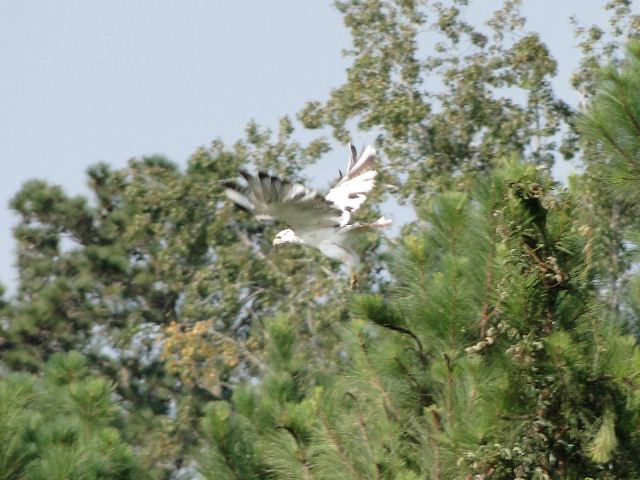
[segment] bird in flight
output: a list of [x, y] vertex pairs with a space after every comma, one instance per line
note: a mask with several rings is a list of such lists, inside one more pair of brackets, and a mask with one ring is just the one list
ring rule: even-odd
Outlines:
[[375, 168], [376, 152], [372, 146], [366, 147], [358, 159], [355, 147], [350, 143], [350, 155], [346, 172], [324, 197], [301, 184], [262, 172], [255, 176], [245, 171], [239, 172], [246, 182], [246, 187], [233, 182], [227, 182], [225, 193], [230, 200], [243, 209], [251, 213], [260, 221], [264, 223], [280, 222], [289, 227], [277, 233], [273, 241], [274, 245], [291, 243], [315, 247], [325, 255], [346, 265], [351, 273], [351, 289], [357, 285], [357, 272], [360, 265], [360, 257], [352, 246], [359, 236], [373, 229], [388, 227], [393, 222], [383, 217], [372, 223], [351, 223], [352, 214], [366, 201], [367, 195], [374, 186], [377, 173]]

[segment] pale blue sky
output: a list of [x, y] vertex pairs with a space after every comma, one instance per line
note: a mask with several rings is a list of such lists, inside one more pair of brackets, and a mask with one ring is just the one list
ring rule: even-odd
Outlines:
[[[25, 180], [36, 177], [64, 186], [70, 194], [85, 193], [86, 167], [102, 160], [123, 167], [130, 157], [161, 152], [182, 165], [198, 146], [209, 144], [217, 136], [230, 143], [243, 136], [244, 125], [252, 118], [262, 125], [274, 126], [282, 114], [295, 114], [307, 100], [326, 98], [331, 88], [342, 84], [348, 60], [341, 57], [341, 50], [349, 45], [349, 35], [330, 0], [172, 0], [56, 0], [0, 1], [0, 281], [10, 287], [15, 278], [13, 244], [10, 227], [17, 221], [7, 208], [8, 202]], [[568, 17], [576, 12], [583, 23], [602, 22], [604, 0], [525, 0], [525, 11], [531, 29], [538, 30], [560, 63], [560, 76], [555, 87], [567, 100], [578, 100], [567, 83], [578, 57]], [[476, 0], [472, 15], [485, 15], [500, 3], [495, 0]], [[358, 145], [371, 140], [364, 133], [356, 138]], [[342, 152], [334, 151], [331, 155], [343, 158]]]

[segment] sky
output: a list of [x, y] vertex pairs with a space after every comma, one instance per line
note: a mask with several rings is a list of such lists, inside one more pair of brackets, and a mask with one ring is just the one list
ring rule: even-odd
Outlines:
[[[275, 127], [282, 114], [294, 115], [309, 100], [325, 100], [331, 89], [343, 83], [348, 62], [340, 53], [350, 45], [350, 38], [331, 0], [190, 0], [186, 3], [175, 0], [25, 0], [0, 2], [0, 224], [0, 282], [12, 290], [16, 280], [14, 245], [10, 228], [18, 222], [7, 206], [9, 201], [25, 181], [38, 177], [63, 186], [70, 195], [86, 194], [86, 169], [99, 161], [122, 168], [131, 157], [159, 153], [182, 165], [197, 148], [218, 138], [231, 143], [243, 136], [246, 123], [253, 118], [261, 125]], [[525, 0], [524, 12], [530, 29], [538, 31], [559, 63], [559, 75], [554, 85], [560, 96], [577, 104], [578, 98], [567, 81], [579, 58], [568, 17], [575, 13], [583, 24], [604, 23], [603, 0]], [[486, 16], [500, 4], [499, 0], [476, 0], [470, 15]], [[347, 157], [334, 149], [327, 161], [339, 166]], [[355, 135], [357, 146], [371, 141], [366, 132]], [[317, 177], [323, 169], [316, 167], [310, 174]]]

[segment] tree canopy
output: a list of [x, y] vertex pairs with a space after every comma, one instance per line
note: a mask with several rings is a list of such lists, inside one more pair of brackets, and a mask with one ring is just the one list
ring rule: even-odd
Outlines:
[[[640, 352], [637, 341], [640, 292], [637, 259], [640, 226], [636, 192], [640, 171], [640, 18], [629, 0], [603, 2], [609, 24], [575, 27], [582, 58], [571, 84], [584, 96], [584, 105], [574, 107], [551, 88], [559, 66], [538, 33], [529, 30], [517, 0], [507, 0], [484, 24], [467, 18], [468, 0], [339, 0], [334, 3], [352, 37], [346, 80], [321, 101], [312, 100], [291, 116], [284, 116], [275, 132], [249, 122], [243, 138], [230, 145], [218, 140], [195, 151], [184, 168], [161, 156], [137, 158], [121, 169], [98, 163], [87, 172], [90, 195], [73, 197], [44, 180], [28, 180], [10, 203], [20, 220], [14, 231], [19, 279], [13, 294], [0, 296], [0, 479], [254, 479], [626, 479], [640, 477]], [[344, 270], [318, 253], [300, 246], [272, 247], [276, 226], [265, 226], [224, 200], [224, 183], [243, 169], [262, 169], [303, 182], [305, 169], [330, 153], [331, 139], [347, 142], [356, 131], [370, 135], [381, 156], [381, 183], [416, 214], [396, 238], [372, 236], [360, 245], [366, 273], [356, 292], [350, 290]], [[551, 167], [563, 158], [575, 158], [584, 168], [564, 184], [553, 178]], [[374, 219], [379, 206], [372, 205], [362, 215]]]

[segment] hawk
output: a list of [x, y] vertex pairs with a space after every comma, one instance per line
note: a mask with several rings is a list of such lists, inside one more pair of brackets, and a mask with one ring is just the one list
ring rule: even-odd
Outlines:
[[350, 143], [351, 154], [348, 163], [346, 172], [324, 197], [301, 184], [262, 172], [255, 176], [245, 171], [239, 172], [246, 182], [246, 187], [233, 182], [227, 182], [225, 193], [229, 199], [243, 209], [253, 214], [257, 220], [266, 223], [280, 222], [289, 227], [277, 233], [273, 241], [273, 245], [292, 243], [315, 247], [325, 255], [346, 265], [351, 273], [351, 287], [354, 288], [357, 283], [356, 273], [360, 265], [360, 258], [352, 245], [357, 237], [369, 230], [387, 227], [393, 222], [383, 217], [372, 223], [351, 223], [352, 214], [366, 201], [367, 195], [374, 186], [377, 173], [375, 168], [376, 152], [372, 146], [367, 146], [358, 159], [356, 148]]

